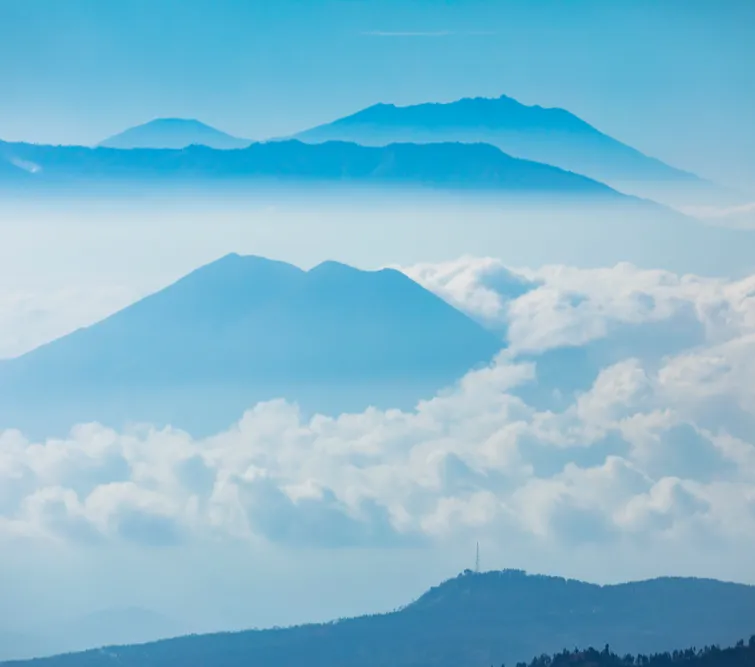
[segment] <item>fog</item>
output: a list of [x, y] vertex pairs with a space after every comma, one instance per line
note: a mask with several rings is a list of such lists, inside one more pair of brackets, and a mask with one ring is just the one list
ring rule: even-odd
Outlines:
[[[0, 344], [0, 356], [13, 356], [66, 331], [99, 318], [229, 252], [258, 255], [288, 261], [305, 269], [330, 258], [365, 269], [454, 259], [464, 254], [496, 257], [511, 267], [538, 267], [552, 263], [591, 268], [629, 262], [643, 268], [663, 268], [679, 273], [728, 276], [747, 275], [755, 265], [755, 231], [727, 229], [636, 202], [608, 207], [582, 202], [525, 202], [466, 192], [367, 190], [306, 187], [268, 192], [167, 190], [160, 192], [147, 189], [83, 196], [4, 197], [0, 202], [0, 285], [0, 322], [4, 323]], [[28, 332], [14, 334], [21, 326]]]
[[[76, 622], [107, 609], [146, 608], [165, 617], [154, 633], [189, 632], [304, 622], [395, 608], [444, 578], [473, 565], [475, 541], [481, 541], [483, 569], [511, 567], [607, 582], [667, 574], [709, 576], [755, 582], [747, 555], [752, 546], [752, 445], [745, 440], [752, 424], [752, 278], [738, 279], [755, 273], [755, 233], [708, 226], [664, 210], [506, 201], [488, 194], [315, 189], [268, 192], [143, 191], [82, 197], [4, 198], [0, 204], [0, 357], [13, 357], [83, 325], [87, 325], [227, 253], [256, 254], [308, 267], [332, 258], [367, 270], [394, 264], [457, 307], [509, 336], [521, 358], [504, 359], [413, 411], [369, 411], [318, 422], [271, 404], [208, 439], [148, 428], [120, 433], [89, 427], [66, 434], [0, 433], [1, 504], [0, 629], [29, 635], [38, 652], [84, 647], [107, 639]], [[212, 497], [177, 473], [188, 456], [203, 459], [219, 485], [253, 489], [255, 503], [237, 506], [231, 496]], [[274, 530], [277, 519], [285, 526], [321, 525], [333, 543], [312, 544], [294, 530], [282, 536]], [[521, 270], [533, 293], [505, 294], [507, 270]], [[398, 528], [386, 528], [383, 514], [364, 510], [365, 497], [389, 512]], [[292, 489], [312, 500], [313, 507], [280, 501]], [[127, 472], [117, 484], [104, 483], [113, 460]], [[342, 451], [372, 445], [373, 466], [359, 450], [345, 461]], [[504, 460], [490, 459], [491, 443], [498, 443]], [[245, 459], [260, 446], [270, 460]], [[162, 531], [176, 540], [157, 544], [151, 539]], [[542, 376], [547, 397], [530, 389]], [[557, 368], [549, 352], [569, 357]], [[528, 377], [524, 362], [542, 363]], [[466, 256], [496, 258], [492, 262], [458, 259]], [[268, 478], [279, 487], [253, 486]], [[687, 272], [718, 279], [681, 277]]]

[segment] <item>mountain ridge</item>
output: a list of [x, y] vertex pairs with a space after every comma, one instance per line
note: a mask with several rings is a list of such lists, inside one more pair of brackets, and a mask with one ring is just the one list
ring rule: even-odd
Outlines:
[[253, 143], [245, 148], [222, 150], [196, 145], [181, 149], [155, 149], [145, 148], [123, 149], [0, 143], [0, 164], [22, 161], [34, 169], [32, 181], [40, 185], [60, 183], [70, 187], [70, 182], [103, 181], [152, 181], [156, 179], [217, 182], [224, 180], [299, 182], [338, 182], [342, 183], [473, 189], [495, 192], [550, 193], [616, 200], [631, 200], [603, 183], [556, 167], [509, 156], [494, 146], [483, 143], [444, 142], [431, 144], [397, 143], [386, 146], [363, 146], [353, 142], [336, 141], [314, 144], [294, 140]]
[[528, 574], [518, 569], [479, 573], [467, 571], [432, 588], [415, 601], [395, 611], [323, 623], [276, 629], [194, 635], [137, 646], [122, 647], [34, 661], [48, 667], [79, 665], [98, 667], [116, 659], [123, 666], [159, 667], [178, 663], [188, 666], [210, 664], [227, 667], [253, 663], [291, 665], [305, 659], [314, 667], [346, 667], [357, 663], [365, 667], [409, 666], [452, 667], [461, 664], [506, 664], [575, 646], [611, 646], [620, 652], [649, 653], [702, 644], [731, 644], [752, 634], [752, 620], [755, 616], [755, 587], [710, 579], [668, 577], [604, 586], [571, 579]]
[[671, 166], [612, 137], [565, 109], [522, 104], [513, 98], [503, 95], [496, 98], [477, 97], [460, 99], [452, 102], [429, 102], [401, 106], [393, 104], [379, 103], [333, 121], [296, 133], [292, 137], [305, 141], [349, 140], [368, 145], [383, 145], [409, 139], [419, 142], [455, 141], [470, 142], [479, 141], [493, 145], [512, 156], [551, 165], [586, 176], [640, 196], [650, 196], [638, 185], [636, 192], [631, 189], [631, 182], [666, 182], [679, 185], [710, 186], [707, 182], [690, 172]]

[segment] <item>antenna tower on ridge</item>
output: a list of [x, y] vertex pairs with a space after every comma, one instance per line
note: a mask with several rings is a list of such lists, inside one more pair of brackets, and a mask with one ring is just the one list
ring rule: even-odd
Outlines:
[[480, 571], [480, 557], [479, 546], [479, 542], [477, 542], [476, 545], [476, 552], [475, 569], [475, 573], [479, 573]]

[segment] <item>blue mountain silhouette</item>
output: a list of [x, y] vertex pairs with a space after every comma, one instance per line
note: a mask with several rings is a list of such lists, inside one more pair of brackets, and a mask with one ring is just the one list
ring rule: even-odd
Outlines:
[[127, 667], [165, 667], [169, 665], [237, 667], [244, 665], [290, 665], [305, 663], [314, 667], [417, 667], [457, 667], [461, 665], [512, 665], [546, 653], [558, 653], [566, 647], [610, 646], [620, 654], [671, 651], [683, 646], [730, 645], [752, 633], [752, 619], [755, 612], [755, 587], [703, 579], [667, 578], [603, 586], [555, 577], [535, 576], [512, 570], [477, 574], [468, 572], [435, 587], [413, 603], [395, 612], [289, 628], [190, 636], [137, 646], [111, 648], [38, 660], [39, 667], [105, 667], [114, 663]]
[[502, 340], [396, 270], [362, 271], [331, 261], [306, 271], [285, 263], [254, 257], [230, 255], [193, 272], [172, 285], [87, 328], [81, 329], [17, 358], [0, 362], [0, 424], [36, 430], [46, 420], [64, 431], [76, 422], [95, 420], [115, 424], [146, 420], [206, 432], [227, 427], [256, 401], [281, 397], [299, 402], [307, 412], [361, 410], [369, 405], [409, 407], [461, 376], [472, 367], [490, 361], [503, 345]]
[[128, 129], [103, 141], [99, 145], [105, 147], [127, 149], [137, 148], [174, 149], [179, 149], [194, 145], [198, 145], [221, 149], [242, 148], [249, 145], [251, 141], [233, 136], [194, 119], [166, 118], [160, 118]]
[[693, 174], [677, 169], [644, 154], [602, 132], [564, 109], [525, 105], [505, 95], [498, 98], [468, 98], [449, 103], [428, 103], [402, 107], [391, 104], [377, 104], [351, 115], [297, 134], [295, 138], [312, 142], [339, 140], [356, 142], [367, 145], [383, 145], [402, 141], [425, 142], [452, 141], [491, 143], [510, 155], [560, 167], [612, 185], [626, 185], [633, 182], [662, 182], [676, 184], [702, 184], [701, 180]]
[[52, 146], [0, 142], [0, 162], [12, 163], [20, 161], [34, 166], [35, 181], [42, 184], [63, 184], [70, 189], [84, 181], [146, 181], [153, 183], [166, 180], [214, 183], [219, 181], [298, 182], [331, 182], [376, 185], [429, 186], [445, 188], [472, 188], [506, 192], [545, 193], [619, 200], [623, 197], [607, 186], [585, 177], [552, 166], [510, 157], [491, 145], [455, 143], [425, 144], [396, 144], [383, 147], [367, 147], [345, 142], [330, 142], [314, 145], [298, 141], [254, 143], [239, 150], [218, 150], [202, 146], [191, 146], [182, 150], [152, 149], [122, 150], [102, 147]]

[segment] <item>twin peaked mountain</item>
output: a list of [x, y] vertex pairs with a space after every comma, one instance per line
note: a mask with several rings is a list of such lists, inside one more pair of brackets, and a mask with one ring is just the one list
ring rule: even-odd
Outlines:
[[257, 401], [281, 398], [297, 402], [306, 413], [362, 410], [370, 405], [408, 408], [460, 377], [472, 367], [489, 362], [504, 344], [500, 339], [397, 270], [362, 271], [331, 261], [306, 271], [285, 263], [249, 256], [229, 255], [192, 273], [172, 285], [87, 328], [81, 329], [17, 358], [0, 362], [0, 427], [14, 427], [40, 436], [67, 431], [73, 423], [96, 421], [119, 427], [128, 421], [177, 426], [202, 435], [226, 428]]

